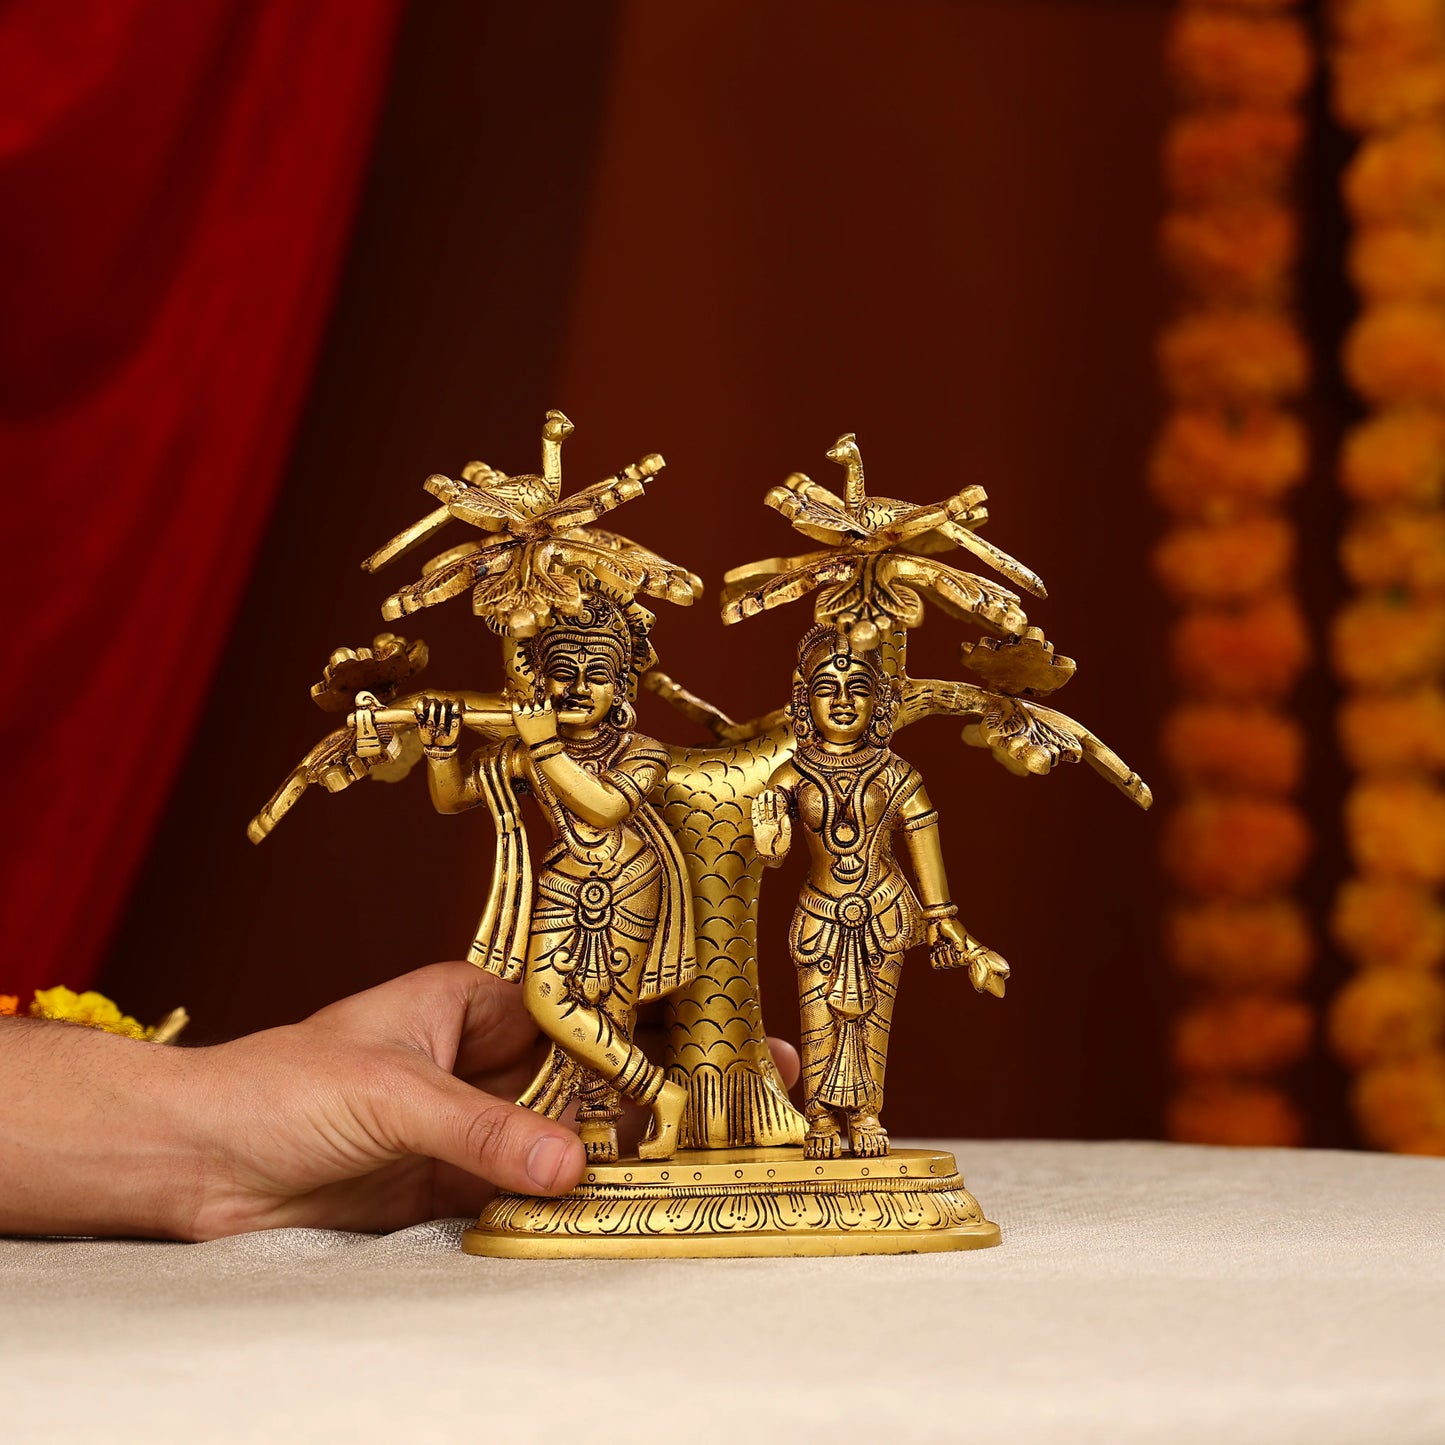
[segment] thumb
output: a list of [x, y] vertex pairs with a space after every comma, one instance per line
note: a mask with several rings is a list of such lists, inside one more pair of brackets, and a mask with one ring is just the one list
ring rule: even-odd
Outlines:
[[438, 1068], [428, 1069], [402, 1102], [405, 1116], [396, 1119], [396, 1143], [408, 1153], [437, 1159], [513, 1192], [553, 1195], [568, 1191], [582, 1178], [586, 1154], [579, 1139], [564, 1126], [469, 1085]]

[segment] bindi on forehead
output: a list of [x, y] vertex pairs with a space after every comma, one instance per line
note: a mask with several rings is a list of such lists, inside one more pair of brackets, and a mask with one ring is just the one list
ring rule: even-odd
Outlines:
[[863, 678], [872, 683], [873, 675], [867, 665], [845, 654], [833, 657], [822, 663], [811, 673], [811, 681], [815, 683], [819, 681], [832, 678], [835, 673], [849, 680], [853, 677]]

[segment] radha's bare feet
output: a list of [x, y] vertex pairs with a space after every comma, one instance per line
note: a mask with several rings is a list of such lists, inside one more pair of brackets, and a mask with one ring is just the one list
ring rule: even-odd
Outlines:
[[889, 1154], [889, 1137], [876, 1114], [854, 1116], [850, 1121], [850, 1132], [852, 1151], [855, 1156], [860, 1158], [879, 1157]]
[[834, 1159], [840, 1157], [842, 1152], [842, 1140], [839, 1128], [835, 1120], [826, 1113], [808, 1118], [808, 1128], [804, 1138], [804, 1157], [810, 1159]]
[[676, 1151], [687, 1100], [686, 1090], [679, 1084], [669, 1081], [664, 1083], [658, 1096], [651, 1104], [652, 1122], [646, 1135], [638, 1146], [638, 1158], [644, 1160], [663, 1160], [671, 1158]]

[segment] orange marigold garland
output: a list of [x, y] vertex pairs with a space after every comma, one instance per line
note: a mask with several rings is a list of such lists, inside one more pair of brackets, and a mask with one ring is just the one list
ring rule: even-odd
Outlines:
[[[1315, 1020], [1297, 993], [1314, 959], [1314, 934], [1292, 894], [1312, 841], [1295, 799], [1303, 768], [1304, 734], [1284, 708], [1311, 655], [1306, 625], [1292, 588], [1297, 538], [1282, 505], [1307, 470], [1305, 429], [1290, 408], [1308, 383], [1308, 348], [1290, 310], [1299, 241], [1292, 187], [1304, 131], [1300, 103], [1313, 66], [1308, 34], [1295, 0], [1184, 0], [1176, 9], [1168, 55], [1181, 106], [1164, 144], [1170, 207], [1160, 227], [1162, 248], [1183, 303], [1160, 340], [1159, 367], [1172, 405], [1150, 463], [1150, 488], [1173, 518], [1153, 557], [1160, 582], [1181, 610], [1172, 636], [1172, 659], [1182, 697], [1164, 725], [1164, 755], [1183, 798], [1166, 824], [1165, 865], [1181, 892], [1167, 921], [1166, 948], [1190, 995], [1172, 1034], [1177, 1085], [1167, 1123], [1172, 1138], [1224, 1144], [1279, 1145], [1299, 1142], [1302, 1122], [1282, 1081], [1309, 1048]], [[1362, 538], [1363, 566], [1427, 566], [1428, 538]], [[1409, 486], [1430, 464], [1412, 456]]]
[[1354, 228], [1348, 264], [1362, 307], [1344, 345], [1344, 372], [1372, 410], [1344, 441], [1340, 483], [1356, 507], [1341, 544], [1341, 563], [1356, 593], [1335, 618], [1332, 641], [1336, 671], [1348, 690], [1340, 714], [1340, 744], [1356, 778], [1345, 803], [1345, 833], [1356, 874], [1339, 891], [1332, 921], [1335, 939], [1359, 970], [1331, 1004], [1328, 1035], [1335, 1054], [1356, 1076], [1352, 1099], [1360, 1131], [1373, 1145], [1403, 1152], [1445, 1154], [1445, 874], [1445, 449], [1445, 0], [1336, 0], [1332, 12], [1332, 96], [1336, 116], [1360, 141], [1342, 185]]

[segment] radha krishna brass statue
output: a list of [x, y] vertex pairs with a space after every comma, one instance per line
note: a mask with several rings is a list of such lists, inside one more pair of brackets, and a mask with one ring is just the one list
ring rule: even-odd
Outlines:
[[[495, 691], [418, 692], [411, 682], [428, 661], [426, 645], [384, 632], [367, 647], [335, 651], [312, 694], [320, 708], [346, 718], [302, 759], [248, 829], [259, 843], [313, 783], [335, 792], [367, 777], [397, 782], [424, 756], [432, 801], [442, 813], [486, 807], [496, 831], [496, 867], [469, 958], [522, 988], [526, 1006], [551, 1048], [521, 1103], [556, 1117], [573, 1105], [590, 1164], [582, 1184], [559, 1200], [500, 1195], [463, 1239], [469, 1252], [520, 1257], [887, 1253], [978, 1247], [999, 1242], [946, 1152], [892, 1149], [881, 1118], [888, 1035], [905, 952], [927, 942], [934, 967], [965, 969], [977, 991], [1002, 997], [1009, 965], [964, 930], [948, 888], [935, 810], [917, 772], [890, 749], [895, 730], [934, 714], [960, 719], [963, 741], [1023, 774], [1082, 759], [1143, 808], [1151, 801], [1144, 783], [1086, 728], [1038, 700], [1067, 683], [1074, 670], [1028, 622], [1016, 591], [936, 560], [939, 552], [960, 546], [1022, 590], [1044, 595], [1031, 570], [975, 535], [988, 517], [978, 486], [926, 507], [867, 495], [856, 439], [844, 435], [827, 454], [847, 472], [841, 498], [797, 472], [764, 499], [816, 545], [814, 551], [739, 568], [724, 579], [723, 620], [730, 624], [815, 592], [814, 625], [802, 639], [788, 707], [738, 724], [658, 671], [643, 596], [689, 605], [703, 590], [695, 575], [596, 522], [640, 494], [664, 467], [655, 454], [563, 499], [560, 452], [573, 424], [551, 411], [543, 424], [541, 475], [509, 476], [479, 461], [424, 485], [441, 504], [367, 559], [377, 571], [459, 520], [479, 534], [433, 557], [381, 610], [394, 620], [470, 591], [474, 612], [502, 641], [502, 686]], [[810, 861], [789, 939], [799, 978], [803, 1055], [803, 1110], [791, 1105], [767, 1050], [757, 983], [756, 907], [762, 871], [786, 852], [801, 831]], [[962, 664], [984, 684], [907, 676], [906, 631], [922, 620], [925, 600], [994, 634], [962, 646]], [[712, 745], [677, 747], [636, 733], [633, 703], [641, 686], [711, 730]], [[650, 1059], [633, 1035], [639, 1003], [664, 999], [665, 1055]], [[624, 1099], [649, 1110], [649, 1128], [634, 1159], [619, 1157], [617, 1123]], [[533, 863], [520, 799], [537, 801], [554, 841]], [[894, 848], [900, 838], [914, 874], [910, 885]], [[481, 744], [463, 757], [465, 730]]]

